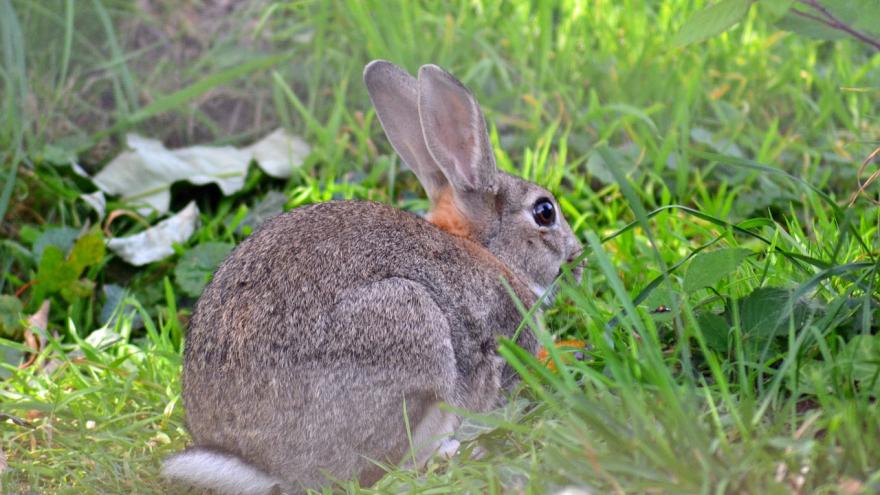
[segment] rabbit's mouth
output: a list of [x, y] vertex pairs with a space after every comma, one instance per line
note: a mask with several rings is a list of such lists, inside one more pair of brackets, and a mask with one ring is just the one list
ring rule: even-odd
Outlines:
[[566, 265], [560, 267], [557, 277], [558, 280], [563, 277], [565, 271], [564, 266], [569, 266], [569, 271], [576, 283], [580, 283], [587, 259], [579, 259], [584, 251], [580, 251], [573, 254], [566, 260]]
[[[582, 262], [574, 265], [571, 265], [570, 272], [576, 283], [581, 283], [582, 276], [584, 269], [584, 263]], [[562, 278], [564, 274], [563, 268], [560, 268], [557, 278]]]

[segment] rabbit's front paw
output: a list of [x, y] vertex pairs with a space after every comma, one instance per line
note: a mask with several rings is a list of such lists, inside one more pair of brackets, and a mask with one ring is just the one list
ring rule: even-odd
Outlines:
[[452, 438], [445, 438], [440, 444], [437, 450], [437, 455], [438, 455], [447, 460], [452, 458], [458, 451], [461, 445], [459, 441]]

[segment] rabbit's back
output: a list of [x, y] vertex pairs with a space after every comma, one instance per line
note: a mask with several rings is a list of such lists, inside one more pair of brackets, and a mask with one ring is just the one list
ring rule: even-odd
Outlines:
[[508, 311], [514, 304], [500, 279], [505, 278], [524, 302], [528, 303], [535, 298], [510, 270], [480, 245], [445, 232], [417, 216], [381, 203], [361, 201], [335, 201], [301, 207], [273, 218], [237, 247], [220, 266], [200, 299], [190, 326], [188, 352], [198, 345], [199, 356], [188, 354], [188, 358], [214, 361], [204, 354], [210, 345], [218, 348], [217, 365], [226, 361], [220, 350], [246, 349], [270, 356], [279, 353], [291, 361], [306, 360], [333, 347], [340, 340], [357, 339], [358, 335], [330, 335], [321, 330], [331, 327], [328, 316], [341, 297], [353, 289], [393, 278], [405, 279], [425, 288], [448, 317], [461, 320], [461, 327], [469, 327], [468, 318], [484, 319], [490, 312], [500, 321], [520, 315]]
[[[269, 220], [222, 263], [198, 303], [188, 331], [184, 367], [184, 394], [189, 428], [196, 443], [244, 457], [268, 472], [289, 471], [290, 480], [317, 487], [324, 478], [308, 479], [324, 469], [343, 478], [370, 465], [364, 458], [380, 452], [390, 458], [377, 459], [397, 463], [405, 448], [402, 428], [401, 400], [405, 398], [409, 417], [418, 418], [436, 400], [479, 411], [494, 406], [498, 394], [482, 397], [491, 377], [486, 364], [495, 361], [498, 335], [512, 335], [521, 319], [502, 277], [528, 305], [535, 297], [506, 267], [480, 245], [445, 232], [420, 218], [380, 203], [337, 201], [298, 208]], [[536, 345], [530, 332], [523, 332], [519, 343], [533, 351]]]

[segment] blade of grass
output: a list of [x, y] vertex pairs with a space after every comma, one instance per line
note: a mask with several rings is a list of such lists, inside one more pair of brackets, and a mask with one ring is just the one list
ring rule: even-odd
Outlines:
[[115, 29], [109, 14], [105, 8], [101, 0], [93, 0], [92, 3], [98, 19], [102, 27], [111, 52], [112, 62], [117, 76], [113, 81], [119, 81], [121, 95], [117, 95], [117, 110], [121, 110], [124, 116], [134, 111], [138, 108], [139, 104], [137, 93], [133, 77], [123, 56], [123, 51], [117, 39]]

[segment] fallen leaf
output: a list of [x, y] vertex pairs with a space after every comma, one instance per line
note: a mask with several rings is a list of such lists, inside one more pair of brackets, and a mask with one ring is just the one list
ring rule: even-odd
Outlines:
[[[215, 183], [226, 196], [242, 189], [250, 162], [254, 161], [269, 175], [278, 178], [289, 178], [294, 168], [300, 165], [310, 151], [310, 147], [300, 138], [278, 129], [257, 142], [245, 148], [237, 148], [230, 146], [198, 146], [169, 150], [160, 141], [133, 134], [127, 135], [127, 145], [129, 149], [116, 157], [93, 178], [93, 182], [105, 193], [121, 196], [123, 201], [143, 206], [138, 211], [146, 216], [152, 208], [160, 214], [168, 212], [170, 202], [170, 187], [174, 182], [187, 181], [197, 185]], [[88, 198], [83, 198], [100, 212], [99, 198], [94, 198], [94, 193]]]
[[844, 478], [839, 482], [838, 487], [841, 493], [849, 495], [853, 495], [864, 492], [864, 485], [861, 481], [851, 478]]
[[88, 344], [95, 348], [100, 350], [105, 349], [123, 340], [121, 335], [114, 330], [108, 327], [102, 327], [90, 333], [85, 340]]
[[194, 200], [176, 214], [141, 232], [132, 236], [111, 238], [107, 243], [108, 248], [127, 262], [136, 266], [141, 266], [167, 257], [175, 253], [172, 247], [173, 243], [183, 243], [191, 236], [195, 229], [199, 211]]
[[283, 129], [279, 128], [257, 142], [245, 149], [261, 169], [269, 175], [276, 178], [287, 178], [291, 176], [293, 169], [299, 166], [311, 151], [310, 146], [299, 137], [288, 133]]
[[249, 160], [247, 154], [230, 146], [220, 147], [195, 146], [171, 152], [160, 141], [129, 133], [127, 140], [128, 151], [122, 153], [115, 158], [93, 178], [94, 183], [105, 193], [121, 196], [122, 201], [149, 206], [138, 210], [142, 214], [147, 215], [152, 207], [160, 214], [168, 211], [170, 203], [170, 187], [174, 182], [186, 180], [198, 185], [216, 183], [223, 193], [228, 195], [242, 188]]
[[48, 321], [50, 306], [50, 302], [48, 299], [43, 301], [38, 311], [28, 318], [27, 326], [25, 329], [25, 343], [33, 350], [29, 358], [18, 367], [22, 369], [29, 367], [34, 363], [41, 349], [45, 346], [46, 342], [45, 336], [48, 325]]
[[103, 219], [106, 213], [106, 199], [103, 191], [99, 190], [88, 194], [83, 194], [79, 197], [97, 212], [99, 220]]

